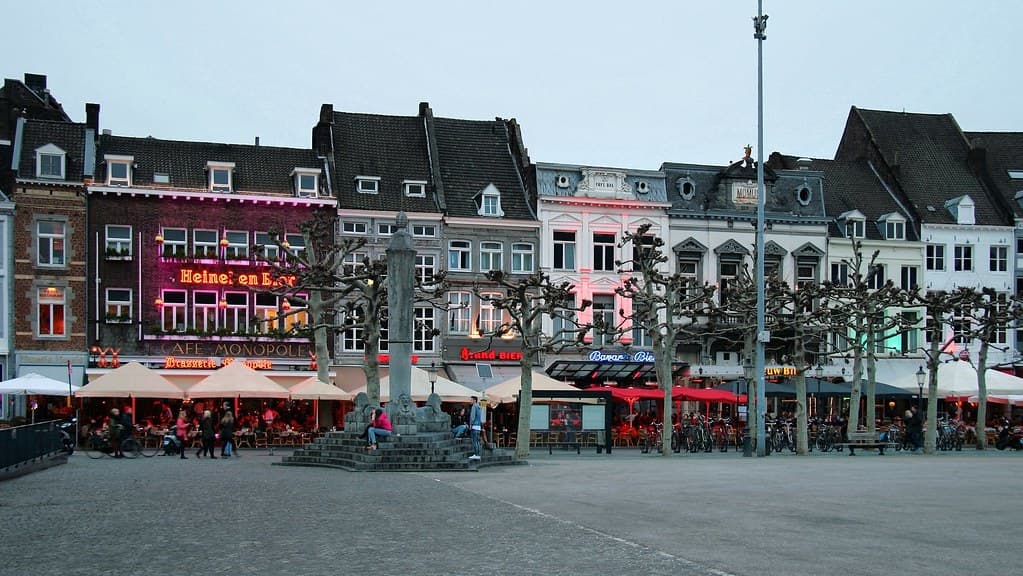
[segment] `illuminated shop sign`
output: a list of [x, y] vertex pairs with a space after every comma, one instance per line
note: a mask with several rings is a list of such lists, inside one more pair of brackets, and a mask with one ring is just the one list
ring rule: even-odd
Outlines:
[[310, 343], [264, 342], [236, 342], [216, 340], [207, 340], [164, 342], [157, 342], [150, 345], [149, 353], [155, 356], [194, 357], [251, 357], [294, 358], [307, 358], [312, 356]]
[[475, 361], [484, 360], [503, 360], [510, 361], [522, 359], [522, 351], [497, 351], [493, 350], [473, 351], [466, 347], [462, 347], [460, 353], [460, 359], [466, 361], [471, 360]]
[[592, 362], [611, 363], [626, 362], [651, 363], [655, 361], [655, 357], [652, 352], [641, 350], [632, 354], [622, 353], [610, 353], [598, 350], [589, 353], [588, 360]]
[[[378, 354], [378, 364], [389, 364], [390, 360], [390, 354]], [[419, 356], [414, 354], [410, 356], [411, 364], [417, 364], [419, 360]]]
[[[234, 357], [226, 357], [219, 361], [215, 358], [180, 358], [172, 356], [167, 356], [164, 360], [166, 369], [215, 369], [225, 366], [237, 361]], [[241, 362], [248, 367], [255, 370], [273, 370], [273, 365], [272, 361], [264, 359], [254, 359], [252, 360], [241, 360]]]
[[764, 369], [765, 376], [772, 377], [782, 376], [786, 377], [791, 376], [797, 376], [797, 369], [794, 367], [770, 367]]
[[219, 272], [214, 270], [203, 269], [199, 270], [188, 268], [181, 268], [179, 272], [179, 283], [187, 285], [244, 286], [262, 288], [272, 288], [280, 286], [295, 286], [297, 280], [295, 275], [275, 277], [269, 272], [260, 272], [238, 273], [234, 271]]

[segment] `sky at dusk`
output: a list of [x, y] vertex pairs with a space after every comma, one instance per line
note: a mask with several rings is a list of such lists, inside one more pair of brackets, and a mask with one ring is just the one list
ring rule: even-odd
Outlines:
[[[101, 103], [101, 127], [122, 135], [237, 143], [308, 147], [321, 103], [331, 103], [337, 111], [415, 116], [420, 101], [429, 101], [436, 116], [474, 119], [517, 118], [532, 160], [654, 170], [664, 161], [721, 164], [740, 159], [743, 145], [756, 143], [756, 45], [751, 18], [757, 12], [756, 0], [610, 2], [601, 0], [544, 2], [424, 1], [335, 2], [143, 1], [23, 2], [4, 5], [8, 52], [0, 60], [3, 77], [21, 79], [26, 72], [48, 75], [49, 87], [74, 120], [84, 121], [86, 101]], [[1023, 131], [1018, 29], [1023, 17], [1023, 3], [1016, 0], [898, 0], [764, 0], [769, 18], [764, 52], [765, 150], [822, 158], [833, 157], [850, 107], [953, 114], [964, 131]]]

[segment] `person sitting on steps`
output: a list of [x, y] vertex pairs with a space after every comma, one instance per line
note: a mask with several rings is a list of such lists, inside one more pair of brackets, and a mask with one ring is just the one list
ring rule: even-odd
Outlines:
[[368, 443], [367, 450], [376, 450], [378, 447], [376, 438], [379, 436], [386, 438], [392, 435], [392, 426], [386, 414], [382, 408], [376, 408], [374, 411], [374, 416], [367, 430]]

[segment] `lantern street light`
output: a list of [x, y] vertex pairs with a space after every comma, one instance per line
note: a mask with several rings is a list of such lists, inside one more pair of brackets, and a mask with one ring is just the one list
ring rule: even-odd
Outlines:
[[754, 37], [757, 42], [757, 99], [758, 111], [757, 118], [758, 138], [756, 171], [757, 175], [756, 248], [756, 269], [755, 278], [757, 290], [756, 307], [756, 328], [754, 364], [757, 380], [756, 419], [758, 444], [757, 456], [769, 456], [767, 449], [765, 419], [766, 415], [765, 378], [765, 346], [770, 340], [770, 332], [765, 329], [765, 233], [765, 209], [766, 191], [764, 182], [763, 155], [764, 142], [763, 133], [763, 42], [766, 38], [766, 29], [768, 17], [762, 13], [762, 0], [758, 0], [758, 15], [753, 18], [754, 28]]
[[820, 394], [820, 389], [821, 381], [823, 377], [824, 370], [822, 365], [819, 363], [815, 369], [816, 383], [816, 393], [814, 397], [814, 412], [816, 417], [819, 417], [819, 411], [818, 398]]
[[435, 393], [435, 385], [437, 378], [437, 368], [435, 362], [431, 362], [430, 366], [428, 370], [428, 378], [430, 383], [431, 389], [431, 395]]
[[743, 428], [743, 457], [752, 457], [752, 450], [750, 434], [750, 410], [749, 383], [753, 376], [754, 368], [748, 357], [744, 360], [743, 369], [747, 400], [746, 424]]
[[922, 402], [923, 387], [926, 375], [925, 371], [923, 369], [920, 365], [917, 372], [915, 373], [918, 385], [919, 392], [918, 397], [918, 411], [922, 412], [923, 407]]

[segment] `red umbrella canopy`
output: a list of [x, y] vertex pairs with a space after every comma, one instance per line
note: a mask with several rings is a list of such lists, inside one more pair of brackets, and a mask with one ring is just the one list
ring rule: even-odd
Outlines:
[[736, 395], [726, 390], [707, 388], [695, 388], [680, 386], [675, 386], [672, 390], [672, 398], [676, 400], [681, 400], [705, 402], [713, 402], [736, 403], [738, 399]]
[[591, 386], [587, 390], [610, 391], [614, 399], [628, 401], [633, 401], [641, 399], [647, 399], [664, 400], [664, 391], [657, 388], [624, 388], [605, 386]]

